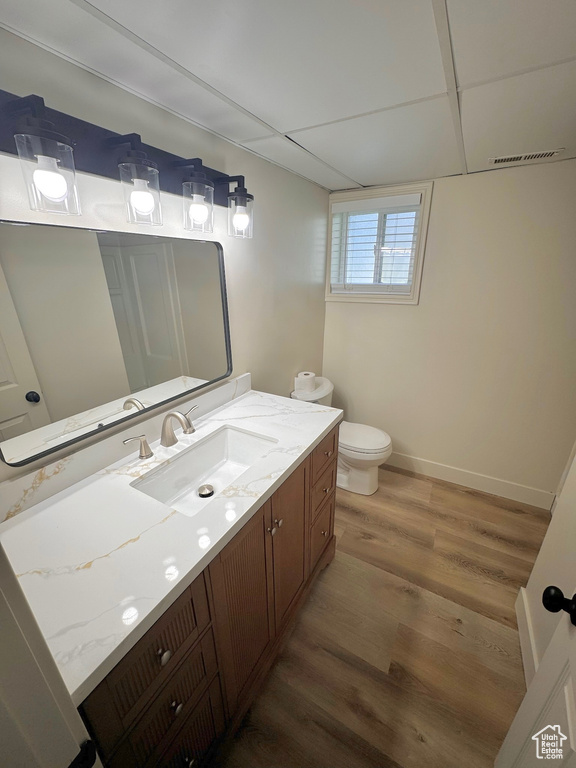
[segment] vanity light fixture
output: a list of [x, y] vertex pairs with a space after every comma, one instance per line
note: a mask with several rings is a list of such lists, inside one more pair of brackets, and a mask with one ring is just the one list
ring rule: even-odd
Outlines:
[[130, 148], [119, 160], [118, 167], [125, 200], [128, 222], [138, 224], [161, 225], [162, 221], [159, 180], [159, 175], [157, 163], [149, 159], [146, 153], [141, 148], [142, 142], [139, 134], [128, 134], [121, 136], [113, 137], [107, 140], [108, 146], [117, 146], [123, 144], [129, 144]]
[[254, 196], [249, 194], [245, 186], [245, 181], [244, 176], [229, 176], [217, 179], [217, 182], [229, 184], [236, 183], [236, 188], [232, 191], [228, 193], [228, 234], [233, 237], [240, 238], [252, 238], [253, 230], [253, 204]]
[[[205, 166], [200, 158], [186, 159], [162, 149], [143, 143], [138, 133], [122, 135], [45, 106], [43, 98], [35, 95], [21, 97], [0, 89], [0, 153], [19, 154], [32, 210], [79, 215], [80, 209], [75, 179], [75, 165], [81, 172], [117, 180], [119, 174], [125, 202], [128, 222], [137, 224], [162, 225], [160, 190], [183, 197], [184, 229], [201, 234], [213, 232], [214, 206], [228, 207], [228, 235], [242, 239], [251, 238], [253, 233], [253, 197], [246, 189], [244, 176], [229, 176], [219, 170]], [[120, 158], [110, 150], [128, 144]], [[74, 144], [62, 134], [55, 131], [54, 127], [78, 139]]]
[[184, 229], [204, 233], [213, 233], [214, 182], [210, 180], [202, 169], [202, 162], [200, 158], [175, 162], [175, 167], [190, 167], [189, 177], [182, 184]]
[[5, 108], [8, 115], [21, 118], [21, 130], [14, 134], [14, 138], [28, 194], [30, 209], [37, 211], [74, 215], [80, 214], [80, 206], [75, 177], [74, 154], [71, 140], [55, 130], [54, 123], [45, 119], [45, 105], [43, 99], [37, 96], [29, 96], [9, 102]]

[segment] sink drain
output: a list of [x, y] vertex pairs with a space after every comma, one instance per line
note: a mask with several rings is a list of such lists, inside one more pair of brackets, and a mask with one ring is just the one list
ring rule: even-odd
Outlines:
[[199, 487], [197, 493], [202, 498], [206, 498], [210, 497], [214, 495], [214, 489], [212, 485], [206, 484]]

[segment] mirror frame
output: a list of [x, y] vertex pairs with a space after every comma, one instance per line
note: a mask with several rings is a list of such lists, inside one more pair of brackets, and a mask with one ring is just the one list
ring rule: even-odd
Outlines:
[[[141, 410], [130, 413], [114, 422], [95, 429], [82, 435], [63, 442], [56, 446], [32, 455], [24, 460], [16, 462], [10, 462], [5, 459], [0, 442], [0, 460], [10, 467], [21, 467], [43, 459], [53, 454], [69, 448], [97, 435], [101, 435], [109, 430], [128, 423], [144, 414], [154, 415], [154, 411], [173, 402], [214, 384], [230, 376], [233, 369], [225, 268], [223, 247], [220, 242], [216, 241], [193, 238], [181, 238], [146, 232], [127, 232], [123, 230], [104, 230], [91, 227], [77, 227], [35, 222], [0, 219], [0, 224], [4, 224], [20, 226], [43, 226], [64, 229], [80, 230], [100, 234], [104, 232], [111, 232], [119, 234], [136, 234], [156, 238], [169, 238], [192, 243], [210, 243], [216, 246], [219, 265], [219, 273], [227, 366], [227, 370], [223, 375], [147, 407]], [[129, 392], [125, 397], [131, 397]]]

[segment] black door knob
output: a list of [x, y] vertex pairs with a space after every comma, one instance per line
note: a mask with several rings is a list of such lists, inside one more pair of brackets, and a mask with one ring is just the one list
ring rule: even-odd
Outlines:
[[41, 399], [39, 394], [35, 391], [28, 391], [30, 392], [26, 393], [25, 398], [28, 402], [36, 403], [40, 402]]
[[570, 615], [571, 623], [576, 626], [576, 594], [571, 599], [565, 598], [561, 589], [554, 586], [549, 586], [544, 591], [542, 597], [542, 602], [547, 611], [556, 613], [563, 610]]

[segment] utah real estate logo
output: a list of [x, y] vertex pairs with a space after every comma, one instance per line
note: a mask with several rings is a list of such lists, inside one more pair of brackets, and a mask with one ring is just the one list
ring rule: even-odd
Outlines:
[[548, 725], [533, 736], [531, 737], [536, 743], [536, 757], [539, 759], [562, 759], [563, 755], [562, 743], [568, 738], [561, 732], [559, 725]]

